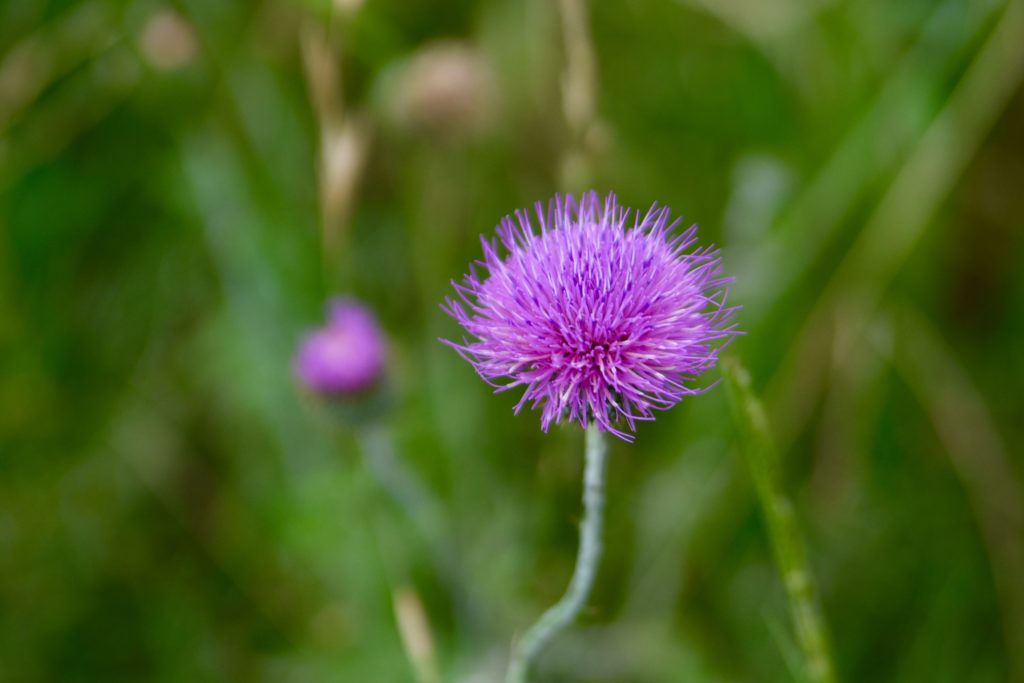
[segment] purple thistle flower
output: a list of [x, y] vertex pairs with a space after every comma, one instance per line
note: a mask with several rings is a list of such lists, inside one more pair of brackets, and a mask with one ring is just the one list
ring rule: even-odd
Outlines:
[[[523, 385], [527, 388], [515, 408], [516, 414], [526, 405], [542, 409], [541, 429], [563, 420], [577, 421], [585, 427], [593, 419], [601, 429], [630, 442], [633, 436], [615, 425], [621, 420], [635, 433], [636, 421], [654, 420], [653, 410], [666, 410], [684, 398], [707, 390], [687, 384], [715, 365], [720, 348], [738, 333], [729, 322], [736, 309], [725, 307], [729, 277], [723, 277], [719, 252], [709, 247], [686, 251], [696, 240], [697, 226], [675, 233], [679, 218], [669, 223], [670, 209], [654, 205], [643, 217], [619, 206], [611, 193], [602, 203], [595, 192], [588, 192], [578, 202], [572, 195], [551, 199], [545, 212], [540, 201], [534, 206], [541, 232], [536, 233], [525, 210], [504, 218], [496, 231], [506, 254], [500, 256], [498, 241], [481, 238], [485, 258], [471, 266], [462, 283], [452, 282], [461, 302], [448, 297], [442, 308], [476, 339], [459, 343], [443, 340], [474, 366], [478, 374], [499, 392]], [[486, 278], [478, 274], [476, 265], [487, 269]]]
[[294, 374], [306, 388], [316, 393], [342, 395], [360, 392], [370, 388], [382, 373], [385, 352], [383, 337], [372, 314], [352, 299], [336, 298], [329, 303], [327, 325], [305, 336], [301, 342], [294, 360]]

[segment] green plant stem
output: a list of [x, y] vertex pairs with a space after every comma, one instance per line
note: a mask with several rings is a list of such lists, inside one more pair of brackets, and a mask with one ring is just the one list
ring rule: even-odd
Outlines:
[[742, 451], [753, 480], [767, 526], [776, 563], [782, 578], [797, 638], [805, 660], [807, 679], [813, 683], [835, 683], [837, 679], [830, 654], [826, 630], [818, 603], [815, 587], [807, 562], [804, 543], [790, 500], [783, 494], [779, 473], [778, 460], [764, 408], [751, 389], [749, 374], [734, 358], [722, 358], [721, 365], [736, 418], [746, 432]]
[[536, 659], [552, 639], [574, 621], [585, 604], [593, 585], [602, 550], [602, 534], [605, 499], [605, 475], [607, 447], [604, 436], [592, 422], [586, 431], [584, 485], [583, 496], [584, 515], [580, 531], [580, 543], [574, 573], [566, 593], [553, 607], [549, 608], [514, 646], [505, 683], [527, 683], [530, 671]]
[[459, 560], [459, 551], [448, 520], [441, 503], [396, 451], [391, 430], [383, 424], [370, 423], [355, 431], [367, 471], [376, 483], [396, 504], [430, 552], [435, 568], [448, 587], [455, 602], [455, 616], [462, 632], [475, 636], [480, 633], [484, 621], [479, 599], [473, 591], [472, 584], [465, 579]]

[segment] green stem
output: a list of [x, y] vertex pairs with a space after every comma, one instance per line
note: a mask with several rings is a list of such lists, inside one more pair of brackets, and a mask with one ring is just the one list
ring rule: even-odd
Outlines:
[[830, 654], [826, 631], [808, 564], [803, 539], [790, 501], [782, 491], [777, 455], [763, 406], [752, 391], [749, 374], [733, 357], [721, 359], [721, 365], [736, 418], [747, 433], [742, 450], [755, 485], [767, 526], [777, 566], [782, 578], [797, 638], [805, 660], [807, 679], [814, 683], [835, 683], [837, 679]]
[[602, 549], [602, 533], [605, 498], [605, 471], [607, 448], [603, 435], [593, 423], [586, 430], [585, 465], [583, 498], [584, 514], [580, 531], [580, 542], [575, 570], [565, 595], [552, 607], [548, 609], [514, 647], [505, 683], [527, 683], [530, 671], [536, 659], [552, 639], [574, 621], [585, 604], [593, 585]]
[[478, 599], [465, 579], [458, 558], [458, 549], [440, 502], [397, 454], [390, 430], [385, 425], [371, 423], [356, 431], [357, 438], [367, 469], [374, 480], [402, 511], [419, 536], [431, 551], [434, 564], [440, 576], [449, 587], [455, 601], [455, 616], [463, 633], [475, 635], [479, 632], [483, 621]]

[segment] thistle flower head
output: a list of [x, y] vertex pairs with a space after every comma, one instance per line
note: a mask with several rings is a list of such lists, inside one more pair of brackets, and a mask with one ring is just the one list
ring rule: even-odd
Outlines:
[[545, 432], [554, 421], [575, 420], [585, 427], [592, 419], [602, 430], [630, 441], [638, 421], [653, 420], [653, 411], [668, 409], [685, 397], [707, 390], [691, 383], [715, 364], [721, 346], [737, 334], [730, 321], [735, 309], [724, 306], [730, 278], [722, 276], [720, 253], [710, 248], [690, 249], [696, 241], [696, 225], [677, 233], [678, 219], [670, 222], [669, 208], [654, 206], [643, 215], [620, 207], [612, 194], [602, 202], [592, 191], [577, 201], [573, 196], [555, 197], [545, 209], [539, 201], [535, 207], [539, 233], [525, 210], [501, 221], [497, 240], [482, 239], [484, 258], [473, 265], [461, 283], [453, 282], [459, 299], [448, 298], [442, 307], [475, 339], [458, 342], [443, 340], [473, 365], [478, 374], [499, 391], [525, 386], [516, 414], [526, 405], [542, 410], [541, 425]]
[[365, 308], [352, 299], [336, 298], [329, 303], [327, 324], [304, 337], [294, 359], [294, 374], [306, 388], [316, 393], [332, 395], [343, 395], [357, 393], [370, 388], [382, 373], [384, 361], [384, 341], [373, 315]]

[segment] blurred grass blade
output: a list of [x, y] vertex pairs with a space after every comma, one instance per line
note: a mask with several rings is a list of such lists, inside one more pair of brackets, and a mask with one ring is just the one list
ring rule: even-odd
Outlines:
[[775, 260], [786, 265], [773, 270], [772, 277], [748, 292], [766, 305], [749, 308], [745, 316], [758, 323], [771, 319], [793, 294], [838, 237], [844, 224], [878, 178], [887, 176], [919, 139], [941, 104], [921, 95], [940, 89], [967, 57], [967, 49], [980, 39], [999, 7], [994, 3], [963, 3], [958, 0], [948, 0], [934, 9], [923, 24], [914, 45], [891, 71], [872, 102], [868, 105], [818, 172], [788, 209], [775, 227], [771, 250]]
[[811, 411], [819, 393], [821, 367], [808, 366], [804, 359], [820, 357], [814, 350], [829, 338], [832, 319], [841, 302], [850, 327], [850, 339], [858, 340], [872, 314], [879, 308], [886, 290], [931, 225], [931, 220], [1024, 78], [1024, 0], [1014, 0], [1008, 6], [949, 99], [896, 176], [868, 221], [820, 294], [802, 330], [773, 379], [769, 396], [783, 444], [793, 438]]
[[405, 652], [415, 673], [416, 683], [438, 683], [442, 680], [438, 666], [433, 637], [425, 609], [417, 592], [411, 586], [404, 586], [393, 591], [392, 595], [394, 612]]
[[101, 2], [87, 2], [69, 8], [30, 35], [24, 37], [0, 56], [0, 135], [6, 134], [13, 125], [18, 123], [45, 91], [84, 63], [96, 58], [119, 40], [118, 18], [110, 7]]
[[819, 608], [815, 589], [807, 563], [805, 548], [791, 502], [782, 492], [777, 455], [770, 432], [764, 408], [751, 389], [749, 374], [734, 357], [722, 358], [721, 365], [736, 420], [744, 433], [741, 450], [751, 474], [764, 516], [777, 566], [782, 578], [798, 641], [804, 657], [808, 681], [815, 683], [835, 683], [836, 677], [829, 650], [825, 626]]
[[958, 477], [965, 488], [985, 544], [997, 593], [1011, 669], [1010, 681], [1024, 681], [1024, 526], [1024, 503], [1021, 496], [1021, 487], [1008, 452], [980, 393], [936, 330], [914, 310], [903, 306], [892, 314], [895, 325], [894, 346], [887, 355], [927, 413]]
[[593, 130], [600, 126], [597, 111], [598, 87], [597, 62], [589, 27], [588, 7], [586, 0], [560, 0], [559, 5], [565, 55], [565, 62], [561, 89], [563, 113], [570, 135], [570, 141], [563, 153], [560, 173], [562, 186], [567, 190], [579, 192], [588, 188], [592, 181], [593, 171], [593, 155], [587, 140]]

